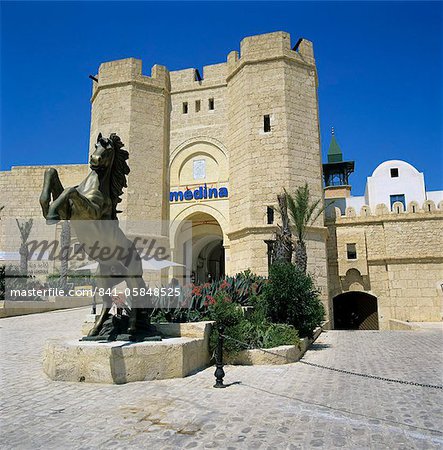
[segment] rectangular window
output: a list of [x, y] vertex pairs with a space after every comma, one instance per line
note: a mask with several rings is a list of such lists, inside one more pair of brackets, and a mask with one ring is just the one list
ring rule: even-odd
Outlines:
[[182, 110], [183, 114], [187, 114], [188, 112], [188, 102], [183, 102], [182, 106]]
[[201, 106], [201, 102], [200, 100], [196, 100], [195, 104], [195, 108], [196, 112], [200, 112]]
[[272, 207], [268, 206], [267, 209], [267, 224], [273, 224], [274, 222], [274, 209]]
[[402, 203], [405, 210], [406, 210], [405, 194], [396, 194], [394, 195], [390, 195], [390, 206], [392, 211], [393, 205], [396, 202], [400, 202]]
[[214, 98], [210, 98], [208, 102], [208, 104], [209, 110], [214, 110], [215, 108]]
[[353, 260], [357, 259], [357, 257], [356, 244], [347, 244], [347, 259], [349, 260]]
[[391, 168], [390, 171], [391, 178], [394, 178], [399, 177], [399, 172], [398, 168]]
[[270, 115], [264, 115], [263, 118], [263, 128], [264, 132], [271, 132], [271, 128]]

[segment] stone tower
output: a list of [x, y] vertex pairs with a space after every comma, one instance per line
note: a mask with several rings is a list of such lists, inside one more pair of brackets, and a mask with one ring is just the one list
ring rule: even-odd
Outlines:
[[[234, 272], [245, 267], [255, 267], [259, 273], [267, 274], [266, 249], [262, 242], [270, 236], [266, 218], [266, 205], [276, 205], [276, 195], [285, 189], [293, 194], [297, 187], [308, 181], [312, 198], [317, 199], [323, 195], [322, 183], [317, 91], [317, 76], [312, 43], [301, 38], [292, 49], [289, 34], [282, 31], [245, 38], [241, 43], [240, 54], [232, 51], [228, 57], [227, 89], [229, 102], [228, 125], [228, 145], [230, 153], [230, 234], [231, 254], [236, 254]], [[308, 252], [310, 269], [319, 268], [320, 283], [326, 286], [325, 230], [322, 215], [308, 234]]]
[[97, 80], [93, 86], [91, 120], [90, 150], [92, 152], [99, 132], [106, 136], [113, 132], [118, 133], [129, 152], [129, 164], [131, 171], [121, 209], [123, 213], [120, 218], [135, 221], [143, 220], [151, 222], [149, 232], [159, 236], [166, 236], [169, 210], [167, 198], [169, 190], [167, 175], [169, 148], [170, 87], [169, 74], [166, 68], [158, 65], [154, 66], [150, 77], [142, 75], [142, 61], [131, 58], [100, 64]]

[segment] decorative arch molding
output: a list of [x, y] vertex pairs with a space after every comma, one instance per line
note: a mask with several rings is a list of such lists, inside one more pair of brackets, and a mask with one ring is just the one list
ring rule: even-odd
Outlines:
[[229, 163], [226, 149], [221, 142], [215, 139], [202, 137], [189, 139], [177, 147], [171, 155], [169, 166], [169, 178], [171, 186], [177, 186], [184, 185], [193, 181], [181, 179], [184, 167], [188, 165], [190, 160], [197, 156], [203, 157], [212, 162], [212, 169], [208, 169], [212, 175], [209, 175], [209, 182], [227, 182], [229, 177]]
[[348, 292], [358, 291], [370, 293], [370, 286], [369, 277], [366, 275], [362, 275], [360, 270], [356, 268], [349, 268], [344, 277], [341, 277], [341, 292], [336, 294], [337, 295]]
[[227, 218], [218, 210], [212, 206], [205, 204], [199, 203], [197, 204], [193, 204], [180, 211], [177, 215], [173, 220], [170, 226], [170, 235], [172, 240], [171, 244], [174, 246], [176, 240], [176, 236], [177, 232], [182, 224], [187, 218], [193, 214], [198, 213], [204, 213], [209, 215], [213, 217], [217, 221], [221, 228], [223, 236], [223, 245], [227, 244], [229, 240], [227, 236], [227, 232], [229, 226]]
[[171, 152], [170, 157], [169, 167], [171, 167], [175, 159], [180, 152], [188, 147], [201, 143], [202, 144], [211, 144], [219, 149], [224, 155], [228, 160], [228, 153], [227, 149], [223, 143], [218, 140], [214, 138], [206, 137], [195, 137], [187, 140], [180, 144]]

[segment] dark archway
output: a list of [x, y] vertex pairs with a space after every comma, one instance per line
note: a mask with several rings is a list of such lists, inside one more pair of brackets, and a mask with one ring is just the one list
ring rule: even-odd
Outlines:
[[358, 291], [352, 291], [337, 295], [333, 300], [334, 318], [334, 329], [343, 330], [347, 329], [362, 330], [379, 330], [378, 313], [378, 306], [376, 297], [366, 292]]

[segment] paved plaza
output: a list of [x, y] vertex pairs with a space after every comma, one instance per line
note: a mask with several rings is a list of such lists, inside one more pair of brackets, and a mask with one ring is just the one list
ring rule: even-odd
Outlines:
[[[225, 389], [214, 389], [213, 367], [183, 379], [131, 383], [123, 385], [105, 385], [51, 381], [42, 373], [41, 354], [45, 339], [54, 337], [77, 338], [87, 309], [79, 309], [0, 319], [1, 345], [1, 430], [0, 447], [6, 449], [94, 449], [140, 448], [161, 449], [192, 448], [289, 448], [325, 448], [422, 449], [443, 447], [443, 390], [372, 379], [297, 363], [281, 366], [241, 367], [227, 366], [225, 383], [236, 383]], [[442, 330], [430, 328], [413, 332], [331, 331], [322, 334], [303, 360], [308, 362], [382, 377], [435, 385], [442, 385]]]

